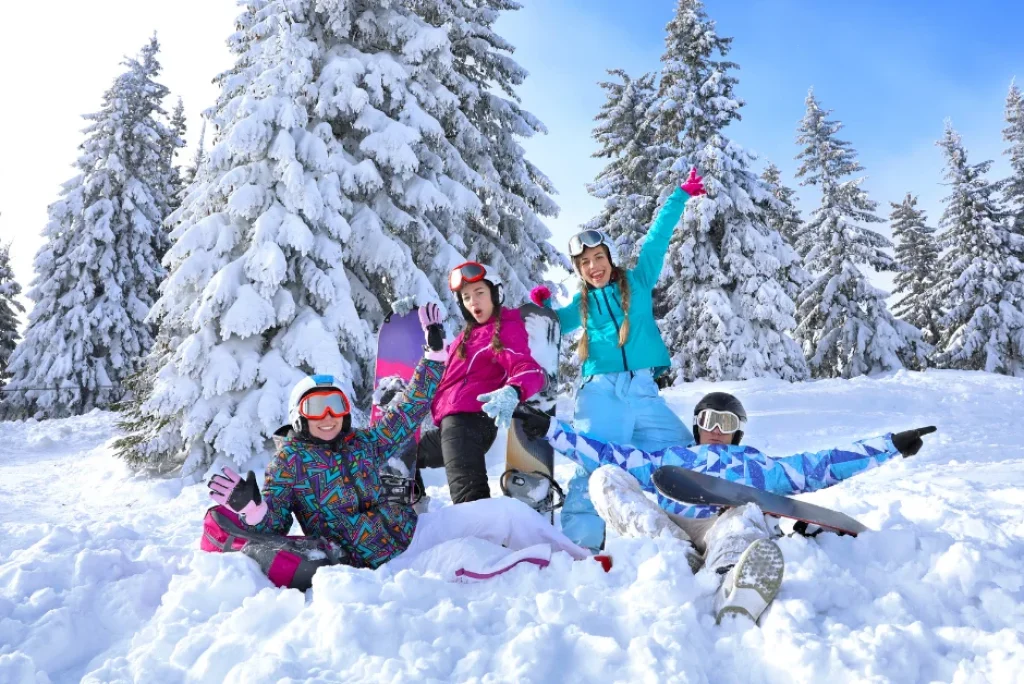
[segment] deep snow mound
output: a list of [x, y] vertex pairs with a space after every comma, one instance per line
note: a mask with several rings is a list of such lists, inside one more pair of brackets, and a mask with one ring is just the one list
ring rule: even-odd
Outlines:
[[[751, 416], [746, 441], [775, 456], [838, 445], [868, 435], [931, 424], [940, 426], [918, 456], [889, 464], [806, 498], [851, 514], [874, 530], [859, 537], [782, 538], [786, 569], [781, 594], [756, 626], [738, 619], [716, 627], [710, 610], [715, 578], [689, 573], [682, 548], [673, 540], [608, 540], [616, 567], [607, 575], [595, 564], [557, 555], [548, 569], [521, 566], [494, 580], [465, 586], [446, 581], [443, 569], [450, 560], [488, 553], [473, 541], [451, 543], [401, 573], [332, 568], [319, 572], [308, 595], [276, 589], [241, 555], [209, 555], [196, 551], [206, 488], [135, 477], [109, 453], [113, 417], [100, 413], [59, 421], [0, 425], [0, 682], [487, 681], [634, 681], [789, 682], [793, 681], [1018, 682], [1024, 657], [1024, 426], [1024, 381], [981, 373], [933, 372], [793, 384], [767, 381], [689, 385], [666, 392], [673, 407], [688, 423], [693, 404], [705, 391], [726, 389], [741, 397]], [[443, 472], [427, 474], [434, 507], [446, 504]], [[564, 483], [574, 468], [562, 460], [556, 472]], [[501, 472], [497, 450], [491, 473]]]

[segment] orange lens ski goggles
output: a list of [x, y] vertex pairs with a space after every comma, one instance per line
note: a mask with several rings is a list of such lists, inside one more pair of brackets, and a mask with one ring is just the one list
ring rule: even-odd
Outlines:
[[484, 279], [486, 275], [486, 270], [484, 266], [476, 262], [469, 261], [455, 267], [450, 273], [449, 278], [449, 289], [454, 292], [462, 288], [465, 284], [470, 283], [478, 282]]
[[299, 402], [299, 414], [307, 419], [318, 420], [325, 418], [328, 414], [337, 418], [343, 417], [350, 414], [350, 404], [344, 393], [336, 389], [317, 391], [306, 394]]

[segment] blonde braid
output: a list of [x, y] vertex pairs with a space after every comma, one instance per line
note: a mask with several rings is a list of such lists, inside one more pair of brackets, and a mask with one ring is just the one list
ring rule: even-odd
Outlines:
[[589, 288], [586, 280], [581, 279], [581, 285], [580, 289], [581, 293], [579, 304], [582, 334], [577, 347], [577, 355], [581, 363], [585, 362], [589, 355], [589, 337], [587, 328], [588, 310], [588, 302]]
[[629, 282], [624, 271], [617, 269], [615, 275], [619, 283], [622, 298], [623, 322], [619, 332], [619, 340], [618, 345], [620, 348], [624, 346], [628, 340], [630, 329], [629, 312], [631, 293]]

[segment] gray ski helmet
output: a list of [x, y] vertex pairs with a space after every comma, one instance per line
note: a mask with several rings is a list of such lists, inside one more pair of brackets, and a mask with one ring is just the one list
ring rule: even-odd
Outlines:
[[[348, 398], [340, 383], [331, 375], [321, 374], [323, 375], [310, 375], [297, 382], [290, 393], [288, 405], [288, 418], [290, 426], [300, 435], [304, 437], [309, 437], [308, 420], [299, 414], [299, 404], [305, 395], [316, 390], [335, 389], [340, 391]], [[343, 418], [341, 434], [349, 433], [351, 427], [351, 415], [347, 415]]]
[[697, 423], [697, 418], [701, 411], [708, 409], [725, 412], [731, 412], [741, 420], [741, 429], [733, 433], [732, 444], [739, 445], [745, 431], [742, 428], [746, 424], [748, 416], [741, 402], [733, 395], [723, 392], [713, 392], [706, 395], [696, 404], [693, 414], [692, 431], [695, 442], [700, 443], [699, 429]]

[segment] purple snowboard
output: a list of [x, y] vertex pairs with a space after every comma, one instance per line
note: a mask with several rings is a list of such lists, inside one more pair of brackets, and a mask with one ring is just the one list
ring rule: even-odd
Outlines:
[[[424, 334], [419, 322], [417, 309], [403, 315], [390, 314], [385, 320], [378, 333], [378, 343], [371, 422], [375, 425], [389, 404], [403, 400], [405, 387], [411, 379], [416, 366], [424, 354]], [[382, 483], [396, 499], [414, 500], [414, 483], [419, 432], [404, 448], [390, 458], [381, 473]]]

